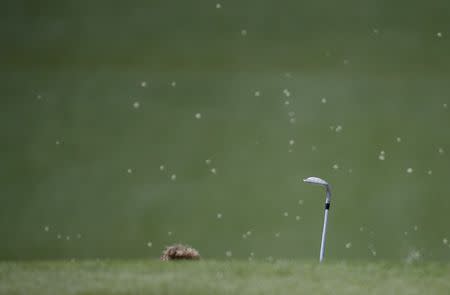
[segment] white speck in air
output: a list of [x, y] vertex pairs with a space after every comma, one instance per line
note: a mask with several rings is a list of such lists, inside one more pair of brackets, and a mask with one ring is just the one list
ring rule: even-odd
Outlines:
[[202, 117], [201, 113], [196, 113], [195, 116], [196, 119], [201, 119]]
[[338, 170], [339, 168], [340, 167], [336, 164], [334, 164], [332, 168], [335, 170]]
[[205, 160], [206, 165], [210, 165], [211, 164], [211, 160], [210, 159], [206, 159], [208, 160]]
[[168, 231], [168, 236], [171, 236], [172, 234], [172, 232], [170, 231]]
[[171, 180], [174, 181], [175, 181], [177, 177], [176, 174], [172, 174], [171, 176]]
[[211, 168], [211, 170], [210, 170], [212, 174], [217, 174], [217, 172], [216, 168]]
[[295, 142], [292, 138], [290, 141], [289, 139], [289, 145], [291, 145], [291, 146], [295, 144]]
[[152, 242], [148, 242], [147, 245], [147, 247], [152, 247]]
[[241, 35], [244, 36], [248, 35], [247, 34], [247, 30], [243, 29], [241, 31]]
[[432, 173], [432, 170], [428, 170], [427, 173], [428, 175], [432, 175], [433, 171]]
[[412, 168], [407, 168], [406, 172], [410, 174], [414, 171], [413, 170]]
[[289, 119], [289, 121], [291, 124], [295, 124], [296, 122], [296, 118], [293, 117]]
[[399, 144], [402, 140], [400, 137], [397, 137], [396, 140]]
[[161, 170], [159, 171], [164, 171], [165, 170], [165, 166], [164, 165], [160, 165], [159, 169]]
[[413, 249], [408, 253], [406, 258], [405, 261], [407, 264], [411, 264], [418, 261], [422, 258], [422, 255], [420, 251], [415, 249]]
[[290, 103], [287, 99], [284, 103], [286, 105], [290, 105]]
[[131, 168], [128, 168], [127, 171], [127, 173], [131, 174], [133, 171]]
[[299, 200], [298, 203], [300, 206], [303, 205], [304, 201], [303, 200]]
[[254, 96], [259, 97], [261, 94], [261, 92], [259, 91], [255, 91], [254, 94]]
[[443, 36], [442, 32], [437, 32], [436, 36], [439, 38], [441, 38]]
[[289, 90], [288, 89], [284, 89], [283, 92], [286, 97], [290, 97], [291, 94]]
[[216, 6], [217, 9], [220, 9], [222, 7], [220, 3], [217, 3]]
[[349, 242], [345, 244], [345, 248], [346, 248], [348, 249], [352, 247], [352, 243], [350, 242]]
[[222, 213], [217, 213], [217, 219], [222, 219], [222, 215], [223, 217]]
[[289, 213], [288, 215], [288, 212], [284, 212], [283, 215], [283, 216], [288, 217]]
[[448, 108], [448, 107], [447, 103], [444, 103], [443, 106], [444, 108]]
[[445, 245], [449, 244], [448, 243], [448, 239], [447, 238], [443, 238], [442, 243]]
[[225, 254], [227, 257], [231, 257], [232, 255], [232, 251], [229, 250], [225, 252]]
[[440, 147], [438, 150], [439, 154], [441, 154], [441, 155], [445, 153], [444, 149]]
[[298, 222], [300, 220], [300, 216], [296, 216], [295, 218]]
[[276, 233], [275, 234], [276, 239], [277, 238], [280, 237], [280, 233], [278, 232]]
[[413, 229], [415, 230], [413, 231], [418, 231], [418, 226], [416, 225], [414, 225]]
[[144, 88], [147, 87], [147, 82], [146, 81], [142, 81], [140, 84], [140, 86]]
[[137, 101], [133, 103], [133, 107], [136, 109], [138, 109], [140, 107], [140, 103]]
[[171, 84], [172, 87], [176, 87], [177, 84], [176, 81], [172, 81]]
[[376, 28], [374, 28], [373, 31], [374, 34], [378, 34], [379, 32], [380, 31]]
[[294, 117], [295, 116], [295, 112], [294, 111], [290, 111], [289, 113], [288, 111], [288, 116], [290, 117]]
[[338, 125], [335, 129], [336, 132], [338, 133], [342, 131], [343, 127], [340, 125]]

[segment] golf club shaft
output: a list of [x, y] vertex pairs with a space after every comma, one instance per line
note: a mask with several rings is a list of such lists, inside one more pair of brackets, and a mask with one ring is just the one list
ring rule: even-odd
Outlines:
[[324, 258], [325, 246], [326, 238], [327, 222], [328, 218], [328, 214], [330, 203], [326, 203], [325, 207], [324, 220], [322, 235], [321, 245], [320, 252], [320, 262], [322, 262]]

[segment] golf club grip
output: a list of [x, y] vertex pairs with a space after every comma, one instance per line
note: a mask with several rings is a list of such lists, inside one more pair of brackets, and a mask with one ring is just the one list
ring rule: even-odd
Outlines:
[[325, 203], [325, 210], [329, 210], [330, 208], [330, 203]]

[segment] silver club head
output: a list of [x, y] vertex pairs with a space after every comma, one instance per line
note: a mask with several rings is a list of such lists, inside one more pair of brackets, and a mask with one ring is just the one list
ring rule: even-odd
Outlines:
[[326, 181], [320, 178], [316, 177], [309, 177], [302, 180], [306, 183], [310, 183], [313, 184], [320, 185], [328, 187], [329, 185]]
[[315, 185], [319, 185], [325, 187], [327, 194], [326, 198], [326, 202], [329, 203], [331, 198], [331, 189], [329, 183], [324, 180], [320, 178], [316, 177], [309, 177], [302, 180], [306, 183], [314, 184]]

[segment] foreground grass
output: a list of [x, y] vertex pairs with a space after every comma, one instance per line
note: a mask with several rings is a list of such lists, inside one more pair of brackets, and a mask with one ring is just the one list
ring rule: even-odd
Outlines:
[[91, 261], [69, 262], [58, 261], [48, 262], [0, 262], [0, 294], [60, 294], [193, 294], [197, 295], [206, 294], [450, 294], [450, 265], [441, 265], [433, 264], [412, 266], [369, 263], [327, 263], [320, 265], [314, 262], [289, 261], [267, 262], [221, 261], [176, 262], [144, 261]]

